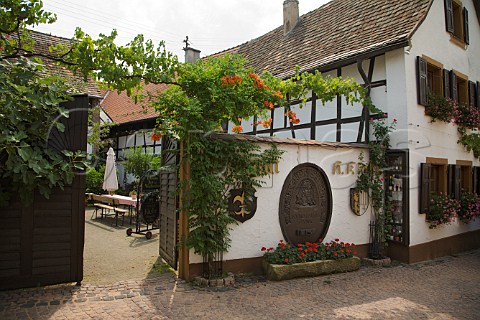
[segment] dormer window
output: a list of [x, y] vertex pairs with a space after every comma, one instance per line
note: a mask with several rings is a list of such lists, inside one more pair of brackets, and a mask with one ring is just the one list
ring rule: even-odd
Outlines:
[[462, 3], [458, 0], [445, 0], [446, 29], [452, 36], [456, 40], [468, 45], [469, 43], [468, 13], [466, 8], [462, 7]]

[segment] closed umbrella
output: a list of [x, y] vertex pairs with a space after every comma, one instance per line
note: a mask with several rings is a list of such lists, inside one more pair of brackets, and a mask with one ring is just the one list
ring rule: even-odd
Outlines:
[[107, 153], [106, 165], [105, 172], [104, 176], [103, 189], [108, 191], [109, 193], [113, 193], [114, 191], [118, 189], [118, 181], [117, 176], [115, 159], [115, 155], [114, 151], [112, 147], [110, 147]]

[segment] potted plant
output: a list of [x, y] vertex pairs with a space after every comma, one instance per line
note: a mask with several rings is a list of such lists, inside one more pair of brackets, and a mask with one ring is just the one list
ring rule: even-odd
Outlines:
[[132, 190], [129, 194], [132, 199], [135, 200], [137, 197], [137, 192], [134, 190]]
[[268, 280], [285, 280], [300, 277], [315, 276], [334, 273], [354, 271], [360, 269], [360, 260], [356, 255], [355, 244], [340, 242], [339, 238], [326, 243], [321, 242], [315, 243], [306, 242], [305, 244], [292, 245], [280, 240], [276, 248], [261, 248], [264, 252], [263, 267]]

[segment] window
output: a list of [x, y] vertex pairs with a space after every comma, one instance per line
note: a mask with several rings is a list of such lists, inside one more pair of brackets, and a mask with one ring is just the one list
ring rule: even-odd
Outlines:
[[427, 92], [430, 96], [431, 94], [438, 95], [443, 95], [442, 74], [442, 68], [434, 65], [427, 62]]
[[444, 94], [444, 84], [442, 71], [444, 66], [440, 63], [432, 59], [425, 56], [417, 57], [417, 68], [419, 92], [418, 100], [420, 105], [428, 105], [428, 96], [433, 94], [434, 95], [440, 95], [440, 96]]
[[472, 188], [473, 184], [472, 179], [473, 176], [472, 171], [472, 163], [471, 161], [467, 161], [457, 160], [456, 165], [460, 167], [460, 188], [465, 191], [472, 192]]
[[429, 95], [434, 95], [443, 96], [465, 104], [469, 104], [474, 107], [480, 109], [480, 82], [469, 81], [467, 76], [455, 70], [450, 71], [443, 68], [442, 64], [426, 56], [417, 56], [417, 82], [418, 104], [428, 106], [428, 99]]
[[467, 9], [462, 7], [462, 3], [458, 0], [445, 0], [445, 9], [446, 29], [455, 39], [465, 44], [469, 44], [469, 34], [468, 17], [468, 13]]
[[421, 169], [420, 200], [420, 213], [426, 213], [429, 211], [430, 199], [430, 195], [436, 193], [443, 192], [447, 192], [448, 180], [448, 160], [439, 158], [431, 158], [427, 157], [426, 163], [421, 163]]
[[451, 96], [452, 99], [465, 104], [469, 104], [468, 80], [468, 77], [464, 75], [457, 71], [452, 70], [450, 78]]

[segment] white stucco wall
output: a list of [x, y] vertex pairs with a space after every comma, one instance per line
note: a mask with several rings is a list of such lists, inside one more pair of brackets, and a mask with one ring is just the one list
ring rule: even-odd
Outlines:
[[[315, 146], [277, 144], [278, 148], [285, 151], [279, 164], [279, 173], [264, 178], [265, 186], [257, 190], [257, 211], [251, 219], [232, 227], [231, 234], [232, 243], [229, 252], [224, 255], [224, 260], [258, 257], [264, 255], [261, 251], [262, 246], [275, 248], [280, 239], [284, 239], [280, 226], [279, 217], [279, 210], [280, 196], [286, 177], [295, 166], [304, 163], [314, 163], [324, 170], [329, 180], [332, 189], [333, 211], [330, 226], [324, 240], [328, 241], [338, 237], [343, 241], [358, 244], [364, 244], [369, 242], [369, 224], [371, 216], [370, 209], [362, 216], [355, 215], [350, 208], [350, 198], [349, 191], [354, 185], [358, 175], [344, 175], [334, 174], [333, 167], [336, 160], [344, 163], [342, 170], [346, 168], [346, 163], [352, 161], [357, 162], [362, 148], [330, 148]], [[190, 263], [202, 263], [202, 257], [193, 254], [193, 249], [190, 253]]]
[[443, 226], [433, 230], [429, 229], [424, 214], [419, 214], [419, 177], [420, 163], [425, 162], [427, 157], [447, 158], [450, 164], [455, 164], [457, 160], [465, 160], [472, 161], [474, 166], [478, 166], [480, 162], [476, 160], [471, 152], [467, 152], [462, 145], [457, 144], [458, 136], [456, 126], [440, 122], [430, 123], [431, 118], [424, 114], [425, 108], [417, 103], [416, 66], [416, 57], [425, 55], [443, 64], [445, 69], [458, 71], [468, 76], [469, 80], [480, 81], [480, 28], [472, 0], [463, 0], [461, 4], [469, 10], [470, 45], [464, 49], [453, 43], [450, 39], [450, 34], [446, 32], [445, 27], [444, 0], [435, 0], [426, 19], [414, 34], [411, 44], [411, 48], [407, 48], [404, 55], [406, 82], [406, 103], [408, 110], [406, 122], [408, 130], [408, 144], [410, 148], [410, 246], [439, 239], [474, 230], [480, 229], [480, 220], [467, 225], [457, 221], [448, 226]]

